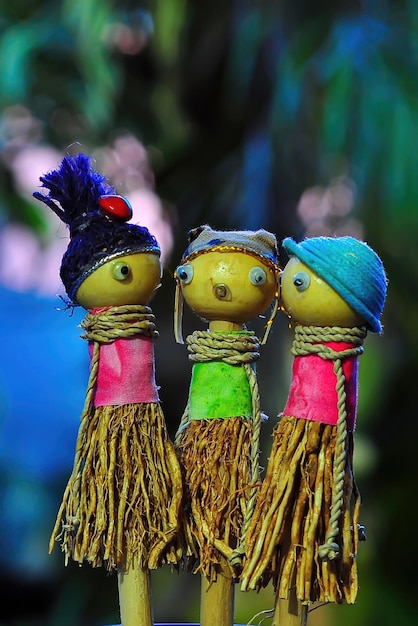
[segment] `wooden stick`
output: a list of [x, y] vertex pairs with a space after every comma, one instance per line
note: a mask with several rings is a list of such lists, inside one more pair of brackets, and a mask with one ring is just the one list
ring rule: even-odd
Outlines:
[[121, 626], [153, 626], [152, 607], [149, 569], [145, 570], [139, 567], [131, 566], [126, 570], [118, 572], [119, 603], [120, 607]]
[[231, 576], [219, 574], [216, 581], [210, 582], [206, 577], [202, 575], [201, 579], [201, 597], [200, 614], [201, 626], [233, 626], [234, 616], [234, 582]]
[[277, 601], [272, 626], [306, 626], [307, 624], [308, 606], [301, 603], [296, 597], [296, 591], [293, 586], [289, 593], [289, 597], [286, 599], [282, 599], [278, 598]]
[[[296, 576], [295, 561], [291, 569], [290, 579], [287, 584], [287, 598], [280, 598], [278, 593], [276, 599], [276, 603], [272, 626], [307, 626], [308, 605], [304, 605], [297, 599], [296, 588]], [[284, 538], [284, 553], [287, 554], [292, 543], [290, 528]], [[280, 576], [283, 577], [283, 569]]]

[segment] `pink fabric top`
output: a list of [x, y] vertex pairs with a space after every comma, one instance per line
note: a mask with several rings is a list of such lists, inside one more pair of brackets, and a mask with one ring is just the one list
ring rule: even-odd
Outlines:
[[[94, 402], [94, 406], [103, 406], [136, 403], [151, 403], [159, 401], [158, 390], [155, 382], [154, 351], [152, 339], [142, 334], [134, 337], [118, 339], [111, 343], [100, 345], [98, 374]], [[89, 344], [90, 357], [92, 357], [93, 345]]]
[[[334, 425], [338, 422], [338, 412], [336, 384], [337, 380], [333, 369], [334, 365], [333, 361], [325, 360], [317, 355], [307, 355], [305, 356], [296, 356], [293, 363], [291, 384], [286, 405], [281, 415], [291, 416]], [[342, 365], [346, 381], [345, 389], [346, 393], [347, 428], [352, 431], [355, 427], [357, 408], [357, 390], [358, 356], [344, 358]], [[342, 351], [354, 346], [344, 342], [323, 343], [335, 351]]]

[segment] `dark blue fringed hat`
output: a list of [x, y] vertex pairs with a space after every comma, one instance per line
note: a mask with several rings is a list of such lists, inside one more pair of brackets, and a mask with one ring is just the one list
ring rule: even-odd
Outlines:
[[69, 228], [70, 241], [61, 263], [60, 275], [68, 296], [72, 302], [76, 302], [75, 297], [80, 284], [96, 269], [108, 261], [119, 256], [142, 252], [160, 253], [160, 248], [156, 240], [144, 226], [126, 223], [132, 216], [131, 206], [125, 198], [117, 195], [114, 188], [107, 184], [105, 177], [92, 168], [89, 157], [81, 153], [75, 156], [65, 156], [59, 168], [41, 177], [42, 186], [47, 189], [49, 193], [34, 192], [33, 196], [50, 207]]

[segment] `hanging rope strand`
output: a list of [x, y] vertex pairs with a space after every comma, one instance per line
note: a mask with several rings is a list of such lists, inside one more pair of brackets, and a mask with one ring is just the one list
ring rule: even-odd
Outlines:
[[[339, 531], [339, 521], [341, 513], [344, 493], [344, 480], [347, 450], [346, 446], [347, 432], [347, 420], [345, 378], [343, 367], [343, 360], [352, 357], [357, 357], [363, 353], [363, 342], [367, 333], [365, 328], [316, 327], [312, 326], [297, 326], [295, 330], [295, 337], [291, 351], [294, 356], [305, 356], [311, 354], [315, 354], [325, 360], [334, 361], [334, 371], [336, 378], [336, 385], [338, 409], [337, 434], [333, 470], [332, 499], [331, 503], [330, 518], [327, 529], [324, 544], [319, 547], [319, 556], [323, 559], [334, 559], [339, 555], [340, 547], [336, 541]], [[324, 342], [343, 342], [353, 344], [350, 348], [340, 351], [333, 350], [330, 346], [324, 345]]]
[[250, 458], [251, 475], [250, 492], [248, 500], [239, 544], [230, 557], [231, 566], [235, 569], [239, 567], [245, 554], [245, 545], [247, 533], [255, 507], [258, 492], [257, 485], [259, 478], [259, 443], [262, 418], [261, 420], [260, 400], [255, 372], [248, 362], [244, 366], [250, 386], [251, 391], [253, 411], [252, 426], [252, 432]]
[[[230, 365], [243, 366], [246, 373], [251, 394], [252, 408], [250, 454], [250, 489], [238, 546], [228, 556], [232, 567], [237, 568], [243, 559], [245, 539], [255, 505], [257, 492], [257, 484], [259, 480], [259, 443], [261, 420], [260, 400], [256, 375], [252, 364], [259, 359], [259, 340], [252, 331], [244, 334], [203, 331], [196, 331], [186, 338], [189, 354], [189, 360], [193, 363], [201, 363], [215, 361], [221, 361]], [[187, 404], [176, 437], [176, 445], [180, 444], [182, 434], [190, 421], [189, 408]]]

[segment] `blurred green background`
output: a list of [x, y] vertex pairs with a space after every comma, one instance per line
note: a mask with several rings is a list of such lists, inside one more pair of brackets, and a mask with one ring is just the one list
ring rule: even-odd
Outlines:
[[[190, 370], [185, 347], [175, 345], [172, 331], [173, 271], [185, 247], [188, 229], [207, 222], [214, 228], [267, 228], [279, 238], [350, 234], [366, 240], [382, 257], [390, 280], [382, 337], [368, 336], [360, 366], [359, 417], [356, 438], [356, 474], [363, 500], [362, 518], [369, 540], [359, 548], [360, 591], [356, 605], [319, 607], [309, 615], [309, 625], [404, 626], [415, 623], [418, 585], [415, 504], [418, 474], [415, 459], [418, 437], [416, 390], [418, 371], [418, 251], [418, 3], [413, 0], [257, 0], [16, 0], [0, 1], [0, 316], [3, 332], [0, 373], [0, 577], [2, 592], [0, 623], [18, 626], [95, 626], [119, 622], [116, 578], [103, 571], [64, 565], [59, 549], [47, 556], [48, 539], [70, 468], [89, 364], [77, 326], [84, 312], [60, 313], [58, 266], [67, 241], [55, 218], [30, 198], [41, 174], [58, 165], [63, 155], [81, 150], [94, 156], [98, 167], [132, 202], [139, 218], [161, 240], [166, 268], [163, 285], [153, 304], [161, 335], [156, 346], [157, 379], [170, 432], [173, 436], [187, 399]], [[291, 334], [284, 316], [280, 316], [257, 367], [263, 409], [270, 417], [262, 432], [262, 455], [268, 455], [271, 433], [286, 398], [289, 379]], [[152, 574], [156, 621], [197, 621], [200, 582], [191, 575], [162, 570]], [[236, 594], [236, 621], [246, 623], [258, 612], [273, 607], [274, 593], [269, 587], [259, 594]], [[185, 311], [185, 333], [202, 324]]]

